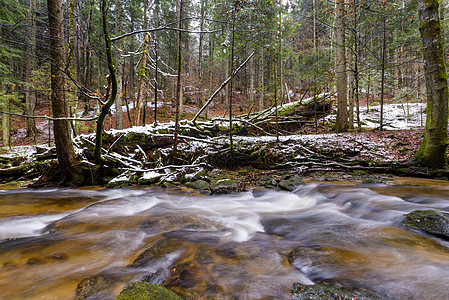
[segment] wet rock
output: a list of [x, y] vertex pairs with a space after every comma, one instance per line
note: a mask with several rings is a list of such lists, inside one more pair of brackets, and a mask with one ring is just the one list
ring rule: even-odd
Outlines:
[[200, 270], [194, 263], [189, 262], [174, 266], [172, 269], [172, 272], [170, 276], [164, 283], [165, 286], [170, 287], [176, 287], [184, 289], [193, 289], [197, 284], [198, 279], [196, 275], [200, 273]]
[[51, 255], [51, 259], [56, 260], [64, 260], [68, 259], [68, 258], [67, 254], [63, 253], [55, 253]]
[[336, 271], [340, 268], [331, 267], [336, 265], [337, 261], [330, 257], [326, 255], [326, 253], [318, 247], [310, 246], [298, 246], [292, 251], [288, 255], [288, 260], [291, 265], [302, 272], [302, 273], [306, 274], [308, 278], [315, 281], [316, 280], [320, 281], [333, 278], [341, 271]]
[[381, 299], [372, 292], [362, 289], [348, 289], [328, 284], [304, 285], [299, 283], [295, 283], [292, 290], [293, 299], [298, 300], [335, 300], [346, 299], [369, 300]]
[[217, 243], [220, 239], [223, 236], [224, 232], [217, 231], [187, 230], [177, 230], [169, 232], [163, 234], [164, 237], [175, 238], [193, 243]]
[[406, 227], [413, 228], [437, 237], [441, 238], [445, 240], [449, 240], [449, 214], [444, 214], [436, 211], [430, 210], [416, 210], [406, 215], [403, 221], [403, 223]]
[[152, 246], [139, 255], [137, 259], [133, 262], [132, 267], [139, 267], [148, 263], [151, 261], [164, 257], [164, 256], [177, 250], [180, 246], [180, 242], [173, 239], [160, 239]]
[[288, 175], [281, 180], [280, 179], [279, 185], [278, 183], [279, 188], [284, 189], [282, 190], [293, 191], [294, 190], [303, 183], [302, 179], [300, 176], [296, 175]]
[[100, 275], [96, 275], [88, 278], [83, 279], [78, 285], [76, 291], [76, 295], [75, 300], [94, 299], [105, 299], [112, 297], [108, 291], [110, 287], [110, 283], [109, 279], [104, 276]]
[[237, 186], [236, 182], [230, 179], [221, 179], [216, 182], [210, 186], [212, 194], [229, 194], [233, 192], [237, 191]]
[[42, 264], [44, 263], [43, 259], [36, 257], [32, 257], [28, 259], [26, 263], [28, 265], [35, 265]]
[[169, 276], [170, 272], [168, 269], [162, 268], [161, 268], [152, 273], [149, 274], [143, 277], [142, 281], [149, 283], [156, 284], [160, 284]]
[[262, 224], [266, 233], [281, 236], [287, 236], [296, 231], [297, 231], [297, 224], [294, 222], [288, 219], [284, 218], [279, 218], [281, 219], [275, 219], [263, 220]]
[[126, 286], [119, 295], [116, 299], [119, 300], [183, 300], [179, 296], [167, 289], [162, 286], [148, 283], [146, 282], [134, 282], [136, 283], [131, 283]]
[[194, 180], [196, 181], [188, 182], [187, 181], [186, 186], [195, 189], [200, 190], [204, 190], [209, 189], [209, 183], [203, 180]]

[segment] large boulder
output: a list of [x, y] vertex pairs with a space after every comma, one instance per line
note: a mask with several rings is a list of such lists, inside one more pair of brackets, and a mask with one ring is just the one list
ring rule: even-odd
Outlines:
[[406, 215], [402, 223], [407, 227], [419, 230], [428, 234], [441, 238], [445, 240], [449, 240], [449, 218], [448, 214], [444, 214], [433, 210], [416, 210]]

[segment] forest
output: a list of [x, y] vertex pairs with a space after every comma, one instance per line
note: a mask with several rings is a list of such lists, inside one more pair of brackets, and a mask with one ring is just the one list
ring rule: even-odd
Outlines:
[[[420, 104], [420, 124], [406, 129], [425, 131], [420, 149], [410, 144], [409, 151], [392, 163], [412, 162], [417, 166], [443, 170], [446, 166], [447, 132], [447, 109], [443, 109], [446, 96], [441, 93], [436, 73], [441, 74], [444, 66], [445, 20], [445, 1], [431, 1], [434, 7], [415, 1], [260, 1], [195, 1], [191, 2], [147, 1], [16, 1], [2, 0], [1, 19], [1, 89], [2, 141], [5, 151], [11, 146], [34, 145], [42, 152], [48, 151], [44, 146], [56, 148], [61, 182], [77, 184], [101, 183], [105, 167], [122, 168], [131, 162], [125, 158], [103, 158], [103, 151], [111, 152], [113, 144], [116, 154], [127, 157], [134, 154], [124, 153], [128, 133], [116, 134], [109, 131], [141, 127], [158, 135], [158, 142], [135, 145], [141, 163], [157, 167], [172, 164], [188, 165], [197, 160], [178, 153], [179, 141], [206, 140], [212, 137], [229, 137], [219, 142], [229, 148], [217, 150], [226, 153], [207, 158], [208, 162], [225, 160], [231, 169], [248, 160], [258, 160], [233, 144], [233, 135], [270, 136], [287, 136], [317, 133], [361, 133], [361, 140], [370, 139], [369, 131], [392, 129], [384, 111], [388, 105], [397, 104], [404, 110], [401, 119], [411, 120], [410, 104]], [[420, 10], [424, 19], [431, 9], [441, 29], [441, 36], [417, 14]], [[16, 166], [17, 172], [3, 170], [4, 174], [19, 177], [30, 171]], [[433, 48], [421, 46], [433, 35], [441, 43]], [[266, 168], [276, 168], [276, 159], [270, 164], [270, 154], [264, 153]], [[95, 164], [95, 170], [86, 170], [85, 160]], [[379, 111], [367, 120], [360, 114]], [[166, 147], [173, 144], [172, 150], [161, 151], [161, 146]], [[38, 164], [33, 169], [48, 169]], [[427, 71], [425, 61], [432, 65]]]
[[448, 56], [449, 8], [446, 0], [175, 0], [0, 0], [0, 113], [1, 117], [0, 184], [0, 299], [448, 299], [449, 251], [448, 84], [446, 64]]

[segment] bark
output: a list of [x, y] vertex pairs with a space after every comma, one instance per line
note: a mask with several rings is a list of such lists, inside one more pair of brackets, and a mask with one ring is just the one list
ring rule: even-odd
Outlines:
[[441, 25], [438, 12], [439, 5], [437, 0], [418, 0], [419, 25], [423, 49], [424, 67], [427, 95], [427, 117], [423, 140], [420, 148], [414, 157], [414, 161], [420, 165], [428, 167], [439, 168], [443, 168], [447, 167], [447, 156], [446, 152], [448, 144], [448, 87], [446, 69], [444, 57], [443, 37], [441, 31]]
[[[32, 85], [31, 78], [31, 72], [35, 69], [36, 65], [36, 58], [35, 60], [36, 52], [36, 0], [28, 0], [28, 18], [29, 26], [27, 32], [27, 36], [29, 44], [29, 50], [28, 54], [26, 58], [27, 63], [26, 68], [26, 80], [27, 84], [26, 93], [26, 112], [27, 116], [34, 116], [34, 112], [36, 107], [36, 94]], [[29, 137], [37, 133], [37, 130], [34, 118], [27, 118], [27, 136]]]
[[261, 48], [259, 59], [260, 60], [259, 65], [260, 86], [259, 84], [260, 91], [259, 102], [259, 110], [263, 110], [264, 108], [264, 56], [263, 45]]
[[229, 101], [229, 126], [230, 146], [230, 150], [231, 158], [232, 160], [233, 150], [233, 131], [232, 133], [233, 125], [233, 118], [232, 114], [233, 100], [233, 93], [234, 63], [234, 58], [235, 34], [235, 17], [236, 5], [235, 2], [233, 6], [232, 17], [232, 28], [231, 49], [230, 66], [229, 70], [231, 74], [231, 77], [229, 87], [229, 93], [228, 97]]
[[349, 121], [348, 128], [350, 129], [354, 129], [354, 115], [355, 93], [355, 48], [354, 50], [355, 42], [355, 16], [354, 12], [355, 8], [355, 4], [354, 1], [351, 1], [351, 9], [353, 14], [349, 16], [349, 39], [348, 62], [348, 90], [349, 88], [348, 94], [349, 106], [348, 117]]
[[147, 61], [147, 57], [149, 46], [149, 41], [150, 37], [148, 33], [146, 33], [145, 36], [143, 54], [142, 52], [141, 64], [139, 74], [139, 78], [138, 91], [136, 103], [135, 125], [138, 126], [141, 124], [142, 116], [142, 106], [146, 104], [144, 100], [145, 97], [144, 92], [147, 79], [146, 73]]
[[342, 132], [348, 130], [347, 96], [347, 80], [346, 63], [345, 40], [345, 24], [344, 19], [345, 15], [344, 8], [344, 0], [337, 0], [336, 3], [336, 57], [337, 95], [337, 116], [335, 130], [338, 132]]
[[154, 83], [154, 123], [156, 126], [157, 122], [157, 118], [158, 98], [158, 54], [158, 48], [156, 40], [155, 41], [154, 45], [155, 59], [155, 64]]
[[[121, 39], [116, 42], [117, 51], [116, 54], [117, 76], [117, 85], [118, 87], [116, 103], [116, 129], [123, 129], [123, 112], [122, 108], [123, 104], [123, 98], [122, 100], [123, 94], [123, 62], [121, 58], [122, 43]], [[116, 21], [117, 31], [116, 35], [122, 35], [122, 0], [117, 0], [116, 4], [117, 8], [117, 17]]]
[[180, 105], [181, 97], [181, 81], [182, 59], [182, 32], [181, 34], [182, 27], [183, 5], [183, 0], [177, 0], [178, 8], [178, 28], [180, 29], [178, 32], [178, 48], [177, 52], [178, 58], [178, 63], [177, 78], [176, 87], [175, 120], [174, 143], [173, 147], [172, 156], [172, 162], [174, 161], [177, 151], [178, 142], [179, 128]]
[[2, 116], [2, 138], [3, 146], [5, 147], [9, 147], [10, 145], [10, 115], [8, 114], [10, 109], [10, 101], [8, 97], [5, 97], [4, 102], [4, 108], [7, 113], [3, 113]]
[[[67, 102], [65, 98], [65, 75], [62, 70], [65, 68], [65, 57], [63, 33], [63, 16], [61, 0], [47, 0], [49, 32], [50, 34], [51, 53], [50, 51], [51, 61], [51, 102], [53, 113], [53, 117], [58, 118], [64, 118], [68, 117], [68, 109]], [[75, 180], [76, 172], [73, 166], [75, 155], [73, 144], [70, 134], [70, 124], [69, 120], [54, 120], [54, 136], [56, 149], [59, 165], [66, 181], [71, 181]]]
[[250, 79], [249, 96], [250, 106], [253, 106], [254, 104], [254, 79], [256, 71], [255, 68], [255, 64], [253, 60], [251, 60], [250, 65]]
[[381, 76], [381, 87], [380, 108], [380, 130], [383, 130], [383, 116], [384, 104], [385, 78], [385, 74], [386, 54], [386, 17], [384, 14], [383, 23], [383, 34], [382, 55]]
[[97, 120], [96, 133], [96, 138], [94, 152], [94, 158], [97, 164], [103, 164], [103, 159], [101, 155], [102, 145], [102, 136], [103, 132], [104, 120], [108, 113], [110, 108], [115, 101], [117, 94], [117, 80], [116, 73], [113, 62], [113, 58], [111, 46], [111, 40], [109, 36], [108, 28], [107, 24], [106, 5], [106, 0], [103, 0], [101, 7], [102, 14], [103, 32], [106, 47], [107, 65], [108, 63], [109, 76], [111, 84], [111, 92], [108, 100], [103, 105]]

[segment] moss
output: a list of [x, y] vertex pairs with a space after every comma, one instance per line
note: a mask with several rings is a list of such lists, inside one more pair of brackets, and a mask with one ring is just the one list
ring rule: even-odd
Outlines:
[[416, 210], [406, 215], [403, 221], [404, 225], [410, 228], [416, 229], [434, 236], [449, 240], [449, 220], [448, 216], [442, 213], [436, 211], [430, 210]]
[[326, 284], [306, 285], [295, 283], [292, 290], [293, 299], [300, 300], [319, 300], [321, 299], [326, 300], [349, 299], [368, 300], [381, 299], [372, 292], [362, 289], [347, 289], [331, 285]]
[[200, 190], [204, 190], [209, 188], [209, 183], [203, 180], [194, 180], [196, 181], [188, 182], [185, 184], [186, 186], [191, 188]]
[[167, 289], [162, 286], [154, 284], [143, 282], [134, 282], [136, 283], [131, 283], [126, 286], [119, 295], [116, 299], [119, 300], [183, 300], [179, 296]]
[[236, 182], [230, 179], [223, 179], [219, 180], [210, 186], [211, 190], [213, 194], [228, 194], [237, 191], [237, 186]]
[[292, 176], [289, 175], [285, 177], [278, 183], [279, 188], [289, 191], [292, 191], [296, 189], [299, 185], [303, 184], [302, 178], [301, 177], [297, 175], [294, 175]]

